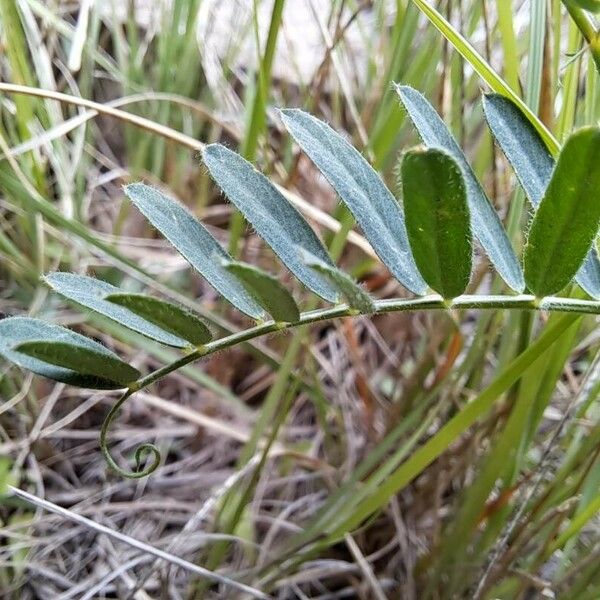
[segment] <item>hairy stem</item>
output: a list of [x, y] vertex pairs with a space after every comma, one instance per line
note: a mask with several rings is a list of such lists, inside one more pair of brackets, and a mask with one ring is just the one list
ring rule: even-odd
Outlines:
[[[549, 311], [554, 312], [574, 312], [584, 314], [600, 314], [600, 302], [565, 298], [549, 297], [539, 300], [531, 295], [505, 296], [488, 296], [464, 295], [449, 301], [438, 295], [430, 295], [414, 299], [396, 299], [378, 300], [374, 302], [374, 315], [395, 312], [402, 312], [418, 310], [463, 310], [468, 309], [485, 310], [508, 309]], [[319, 309], [303, 313], [298, 321], [293, 323], [280, 323], [269, 321], [213, 341], [196, 349], [185, 356], [153, 372], [136, 382], [137, 389], [142, 389], [155, 382], [172, 372], [200, 358], [268, 334], [332, 319], [358, 316], [356, 311], [343, 304], [331, 308]]]
[[[262, 336], [327, 320], [358, 316], [356, 311], [344, 304], [333, 307], [304, 312], [296, 323], [281, 323], [269, 321], [213, 341], [194, 350], [133, 383], [111, 409], [102, 426], [100, 440], [102, 452], [110, 467], [121, 476], [128, 478], [142, 478], [152, 473], [159, 466], [160, 456], [158, 449], [152, 444], [148, 443], [138, 446], [135, 452], [136, 470], [127, 471], [119, 467], [110, 453], [106, 439], [109, 428], [123, 404], [137, 391], [143, 389], [160, 380], [169, 374], [199, 359]], [[430, 295], [414, 299], [394, 299], [378, 300], [374, 302], [374, 315], [388, 313], [421, 310], [463, 310], [467, 309], [484, 310], [510, 309], [576, 313], [600, 315], [600, 302], [558, 297], [547, 297], [540, 300], [531, 295], [503, 296], [464, 295], [451, 300], [444, 300], [440, 295]], [[140, 471], [141, 460], [148, 454], [153, 454], [153, 463]]]

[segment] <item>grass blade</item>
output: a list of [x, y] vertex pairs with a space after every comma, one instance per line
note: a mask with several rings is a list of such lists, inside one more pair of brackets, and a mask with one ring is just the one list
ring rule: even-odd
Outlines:
[[540, 357], [579, 317], [575, 315], [566, 315], [547, 328], [537, 340], [506, 367], [483, 392], [447, 423], [392, 474], [387, 479], [371, 497], [367, 498], [347, 521], [336, 526], [330, 537], [336, 538], [359, 525], [363, 520], [385, 505], [389, 499], [417, 476], [438, 457], [464, 432], [489, 411], [496, 399], [514, 384], [532, 363]]
[[463, 57], [489, 86], [492, 90], [509, 98], [521, 109], [526, 117], [536, 129], [553, 154], [557, 154], [559, 150], [558, 143], [543, 123], [503, 79], [499, 76], [489, 64], [475, 49], [439, 12], [424, 0], [412, 0], [431, 22]]

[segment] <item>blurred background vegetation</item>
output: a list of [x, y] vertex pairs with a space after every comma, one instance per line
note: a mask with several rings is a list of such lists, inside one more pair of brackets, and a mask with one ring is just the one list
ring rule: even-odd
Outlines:
[[[283, 598], [551, 598], [600, 599], [600, 460], [599, 337], [595, 319], [502, 311], [485, 313], [391, 315], [329, 323], [239, 347], [186, 368], [131, 399], [111, 435], [115, 454], [126, 458], [140, 441], [153, 440], [167, 459], [148, 480], [126, 481], [107, 471], [98, 446], [99, 427], [116, 396], [78, 390], [37, 378], [0, 361], [0, 488], [8, 482], [118, 531]], [[399, 150], [417, 141], [389, 83], [407, 82], [430, 98], [460, 141], [519, 249], [529, 213], [505, 156], [495, 149], [483, 119], [479, 97], [487, 85], [410, 0], [0, 0], [0, 80], [22, 88], [0, 88], [0, 311], [5, 315], [30, 314], [67, 325], [112, 346], [144, 372], [175, 358], [171, 352], [99, 316], [65, 303], [39, 281], [51, 269], [93, 274], [133, 291], [147, 290], [195, 308], [221, 333], [247, 327], [249, 322], [225, 304], [123, 199], [122, 184], [143, 179], [183, 200], [238, 257], [278, 273], [307, 307], [311, 301], [213, 186], [196, 154], [188, 147], [135, 124], [116, 108], [205, 142], [223, 141], [300, 198], [300, 208], [327, 243], [332, 255], [379, 298], [405, 293], [373, 255], [329, 186], [285, 134], [274, 107], [301, 106], [346, 134], [394, 188]], [[0, 596], [8, 598], [231, 598], [244, 596], [98, 533], [87, 526], [42, 511], [8, 494], [0, 497]], [[562, 141], [574, 128], [600, 120], [600, 82], [581, 26], [558, 0], [430, 0]], [[496, 400], [490, 412], [409, 480], [393, 479], [399, 466], [476, 396], [488, 393]], [[542, 357], [528, 365], [519, 381], [497, 392], [489, 383], [536, 343]], [[503, 290], [480, 257], [470, 292]], [[365, 522], [384, 482], [391, 482], [393, 495]], [[323, 521], [339, 523], [337, 539], [318, 537]], [[557, 343], [544, 345], [544, 334], [562, 327]], [[31, 87], [70, 96], [33, 95]]]

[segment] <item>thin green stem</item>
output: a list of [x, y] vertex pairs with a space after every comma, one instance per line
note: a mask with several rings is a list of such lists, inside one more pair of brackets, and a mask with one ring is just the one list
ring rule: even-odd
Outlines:
[[600, 73], [600, 32], [591, 15], [569, 0], [563, 0], [563, 2], [573, 20], [588, 44], [590, 52], [595, 63], [598, 73]]
[[[101, 427], [100, 440], [100, 447], [103, 455], [110, 468], [123, 477], [129, 479], [137, 479], [146, 477], [155, 471], [160, 464], [161, 457], [160, 452], [154, 444], [148, 442], [137, 446], [134, 454], [136, 465], [135, 470], [127, 471], [120, 467], [111, 455], [106, 439], [109, 428], [122, 406], [134, 392], [136, 388], [133, 386], [124, 393], [110, 410]], [[149, 454], [153, 455], [153, 460], [151, 464], [145, 468], [141, 469], [143, 458]]]
[[[119, 467], [110, 454], [106, 440], [108, 430], [117, 413], [127, 399], [137, 391], [143, 389], [160, 380], [169, 374], [199, 359], [265, 335], [327, 320], [357, 316], [356, 312], [345, 304], [329, 308], [313, 310], [303, 313], [297, 322], [289, 323], [281, 323], [269, 321], [213, 341], [197, 348], [186, 355], [168, 364], [133, 383], [112, 408], [106, 418], [101, 429], [100, 442], [103, 454], [111, 468], [122, 476], [129, 478], [140, 478], [150, 474], [158, 467], [160, 460], [159, 450], [152, 444], [143, 444], [135, 450], [136, 469], [128, 472]], [[532, 310], [600, 315], [600, 302], [568, 298], [548, 297], [540, 300], [531, 295], [504, 296], [464, 295], [449, 301], [438, 295], [431, 295], [413, 299], [388, 299], [375, 301], [373, 315], [420, 310], [496, 310], [500, 309], [523, 310]], [[154, 457], [152, 464], [143, 470], [139, 470], [143, 456], [149, 453]]]

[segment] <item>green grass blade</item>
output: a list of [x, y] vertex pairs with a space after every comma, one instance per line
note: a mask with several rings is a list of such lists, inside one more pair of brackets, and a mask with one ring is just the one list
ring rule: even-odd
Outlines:
[[494, 91], [510, 98], [523, 112], [538, 132], [552, 153], [557, 154], [559, 149], [558, 144], [544, 124], [513, 90], [494, 70], [489, 64], [475, 49], [439, 12], [424, 0], [412, 0], [432, 23], [463, 57], [489, 86]]
[[501, 35], [504, 63], [503, 61], [504, 72], [507, 83], [514, 92], [518, 94], [520, 89], [519, 74], [519, 55], [513, 20], [514, 0], [506, 0], [496, 3], [496, 9], [498, 13], [498, 27]]
[[541, 96], [546, 30], [546, 14], [547, 0], [531, 0], [530, 19], [529, 50], [527, 59], [526, 96], [526, 101], [533, 113], [537, 114], [539, 110]]
[[591, 12], [596, 13], [600, 12], [600, 0], [566, 0], [566, 4], [570, 4]]
[[397, 493], [443, 453], [454, 441], [489, 411], [499, 396], [507, 391], [522, 375], [530, 365], [548, 350], [552, 345], [579, 317], [575, 315], [566, 315], [547, 328], [540, 337], [506, 367], [482, 393], [473, 400], [422, 446], [383, 483], [374, 495], [366, 499], [350, 518], [345, 522], [335, 526], [330, 538], [336, 538], [357, 526], [366, 518], [384, 506], [393, 495]]

